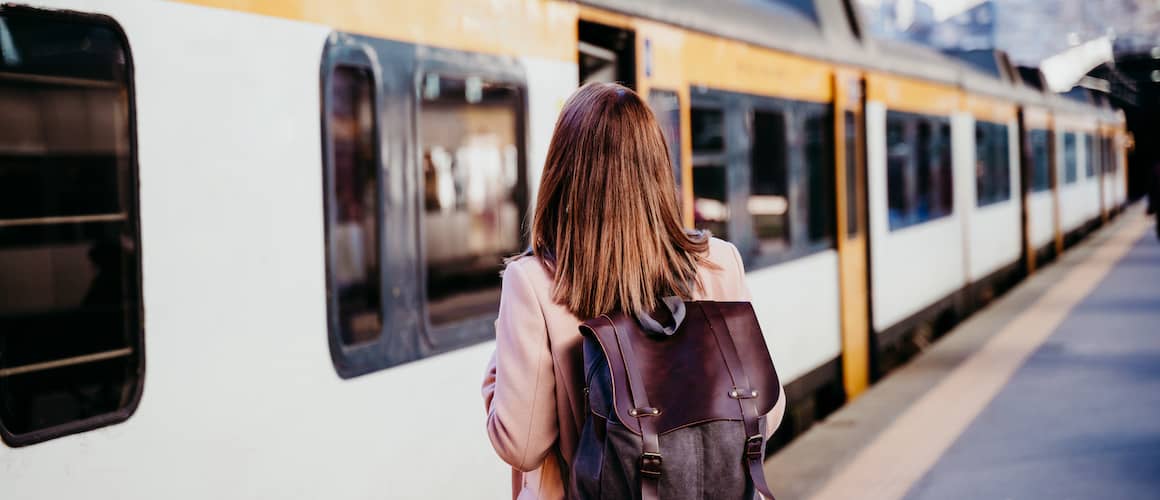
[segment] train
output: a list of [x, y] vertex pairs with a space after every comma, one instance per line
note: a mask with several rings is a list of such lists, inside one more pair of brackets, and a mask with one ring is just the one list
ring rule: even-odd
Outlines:
[[500, 498], [511, 494], [511, 475], [487, 442], [479, 383], [492, 352], [501, 262], [527, 246], [527, 218], [557, 114], [566, 98], [586, 81], [619, 81], [637, 90], [651, 105], [667, 137], [685, 222], [734, 243], [743, 257], [754, 305], [789, 400], [790, 413], [775, 439], [782, 443], [857, 394], [912, 353], [1119, 213], [1126, 205], [1125, 155], [1132, 142], [1122, 113], [1096, 92], [1045, 92], [1041, 78], [994, 53], [979, 62], [870, 36], [854, 1], [736, 0], [246, 1], [27, 0], [0, 5], [0, 494], [4, 498]]

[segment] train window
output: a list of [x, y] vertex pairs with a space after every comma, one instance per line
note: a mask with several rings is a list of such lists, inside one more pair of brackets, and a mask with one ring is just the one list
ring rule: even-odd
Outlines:
[[1008, 127], [1000, 124], [980, 121], [976, 123], [976, 204], [980, 207], [995, 203], [1006, 201], [1010, 198], [1010, 179]]
[[901, 223], [902, 215], [910, 212], [909, 204], [912, 197], [910, 193], [914, 189], [906, 182], [914, 155], [914, 147], [909, 138], [913, 124], [898, 115], [888, 115], [887, 122], [887, 148], [888, 208], [892, 227]]
[[0, 436], [11, 446], [22, 446], [123, 421], [134, 411], [141, 394], [144, 372], [141, 282], [131, 56], [121, 29], [105, 18], [0, 6], [0, 123], [19, 126], [0, 126], [0, 298]]
[[694, 214], [697, 228], [706, 229], [725, 239], [734, 238], [750, 270], [774, 265], [835, 247], [836, 199], [834, 148], [834, 111], [831, 105], [703, 89], [694, 89], [690, 124], [692, 129]]
[[855, 113], [851, 111], [845, 111], [843, 115], [845, 136], [845, 155], [847, 214], [847, 232], [849, 236], [856, 236], [859, 231], [857, 185], [857, 170], [858, 162], [857, 139], [858, 128]]
[[374, 103], [374, 79], [368, 67], [336, 66], [331, 73], [328, 100], [329, 110], [327, 116], [328, 144], [330, 149], [332, 204], [328, 224], [331, 294], [334, 301], [334, 320], [339, 338], [344, 345], [362, 344], [376, 340], [382, 335], [383, 320], [381, 294], [380, 237], [381, 226], [379, 212], [381, 206], [380, 165], [376, 135], [377, 121]]
[[746, 205], [752, 219], [754, 231], [758, 241], [759, 253], [773, 253], [787, 249], [790, 243], [789, 220], [789, 161], [786, 116], [783, 112], [767, 111], [754, 111], [753, 116], [753, 139], [750, 153], [751, 179], [751, 189]]
[[813, 0], [763, 0], [764, 2], [784, 8], [790, 9], [796, 13], [805, 17], [812, 21], [817, 22], [818, 19], [816, 9]]
[[[526, 181], [521, 158], [521, 97], [518, 89], [510, 85], [485, 81], [477, 77], [457, 78], [428, 74], [422, 79], [422, 99], [419, 110], [419, 138], [421, 149], [426, 269], [427, 320], [437, 330], [441, 327], [494, 314], [498, 307], [500, 288], [500, 272], [504, 258], [522, 250], [526, 239], [521, 228], [526, 209]], [[433, 340], [438, 343], [443, 340], [437, 334]]]
[[724, 113], [721, 109], [701, 108], [694, 107], [691, 114], [693, 157], [693, 176], [694, 216], [696, 228], [709, 230], [714, 236], [724, 239], [729, 239], [728, 225], [730, 217], [724, 136]]
[[1063, 135], [1064, 178], [1064, 184], [1070, 184], [1075, 183], [1078, 177], [1077, 166], [1076, 133], [1068, 132]]
[[804, 122], [808, 196], [808, 237], [811, 245], [832, 243], [834, 236], [835, 214], [835, 198], [833, 144], [833, 135], [834, 119], [829, 107], [809, 105], [802, 105], [805, 109], [806, 117]]
[[926, 116], [893, 111], [887, 113], [887, 140], [888, 162], [887, 166], [889, 227], [894, 230], [925, 222], [951, 214], [953, 210], [953, 187], [950, 154], [950, 128], [946, 118]]
[[1032, 176], [1030, 186], [1031, 192], [1041, 192], [1051, 189], [1051, 163], [1050, 144], [1048, 132], [1042, 129], [1034, 129], [1029, 132], [1029, 138], [1032, 166]]
[[1106, 157], [1106, 161], [1102, 165], [1104, 174], [1114, 170], [1117, 162], [1117, 153], [1115, 149], [1115, 141], [1111, 136], [1104, 139], [1105, 144], [1104, 148]]
[[1107, 169], [1109, 151], [1106, 137], [1099, 137], [1097, 141], [1099, 149], [1098, 165], [1095, 171], [1102, 174]]
[[678, 195], [677, 199], [681, 200], [680, 189], [682, 180], [681, 145], [681, 128], [680, 103], [678, 95], [674, 92], [655, 89], [650, 89], [648, 96], [648, 100], [661, 128], [669, 150], [670, 159], [675, 178]]
[[1097, 156], [1095, 150], [1094, 152], [1095, 145], [1093, 136], [1089, 133], [1085, 133], [1084, 136], [1085, 158], [1085, 177], [1090, 179], [1095, 176]]

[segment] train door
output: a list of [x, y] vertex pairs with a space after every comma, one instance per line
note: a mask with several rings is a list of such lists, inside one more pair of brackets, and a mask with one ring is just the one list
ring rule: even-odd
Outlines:
[[578, 29], [578, 48], [579, 82], [580, 86], [591, 82], [614, 82], [619, 83], [636, 90], [636, 69], [635, 32], [630, 30], [580, 19]]
[[835, 75], [835, 140], [837, 220], [837, 239], [841, 306], [842, 362], [843, 383], [848, 397], [854, 398], [867, 388], [869, 373], [868, 364], [870, 354], [868, 248], [866, 179], [864, 157], [864, 86], [860, 73], [840, 70]]

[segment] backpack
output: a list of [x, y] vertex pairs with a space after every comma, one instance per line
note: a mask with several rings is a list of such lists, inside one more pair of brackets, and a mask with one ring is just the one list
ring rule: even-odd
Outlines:
[[633, 318], [623, 314], [604, 315], [582, 323], [586, 410], [578, 446], [566, 470], [570, 499], [590, 499], [754, 499], [757, 492], [773, 500], [763, 473], [765, 415], [773, 409], [780, 394], [780, 385], [764, 339], [750, 302], [681, 301], [670, 297], [665, 300], [673, 327], [663, 327], [650, 317]]

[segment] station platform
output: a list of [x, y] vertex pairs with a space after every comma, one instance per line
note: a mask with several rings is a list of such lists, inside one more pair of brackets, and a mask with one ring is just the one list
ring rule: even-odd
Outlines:
[[899, 368], [766, 461], [767, 476], [778, 500], [881, 499], [1160, 499], [1160, 242], [1156, 238], [1153, 219], [1137, 205], [967, 320], [906, 365]]

